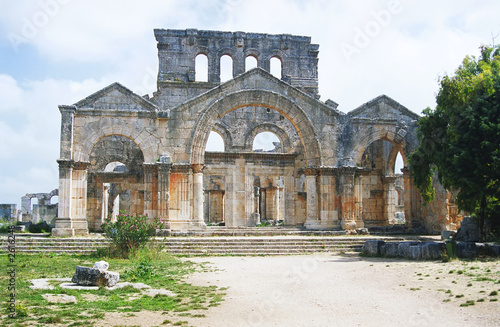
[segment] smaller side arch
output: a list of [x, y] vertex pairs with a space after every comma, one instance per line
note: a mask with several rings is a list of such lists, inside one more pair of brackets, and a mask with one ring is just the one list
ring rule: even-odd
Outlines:
[[253, 142], [255, 138], [259, 133], [266, 132], [271, 132], [275, 134], [280, 140], [282, 148], [284, 153], [291, 153], [292, 151], [289, 138], [285, 131], [277, 125], [269, 123], [264, 123], [256, 126], [246, 135], [245, 142], [245, 151], [252, 151], [253, 146]]
[[386, 176], [392, 176], [396, 173], [393, 168], [394, 168], [396, 161], [396, 160], [398, 153], [401, 153], [405, 168], [407, 165], [407, 158], [405, 154], [401, 145], [397, 144], [392, 148], [390, 155], [389, 153], [388, 161], [386, 169]]
[[233, 146], [233, 141], [230, 133], [226, 127], [222, 124], [218, 122], [217, 122], [212, 129], [214, 131], [218, 133], [222, 138], [224, 142], [224, 151], [226, 152], [230, 152]]
[[[358, 142], [354, 142], [353, 147], [351, 150], [351, 154], [347, 157], [353, 158], [354, 164], [360, 164], [362, 160], [363, 155], [370, 144], [374, 142], [379, 140], [383, 140], [388, 141], [394, 144], [397, 144], [394, 140], [396, 134], [394, 131], [382, 130], [378, 130], [371, 133]], [[400, 146], [403, 148], [405, 147], [404, 140]]]

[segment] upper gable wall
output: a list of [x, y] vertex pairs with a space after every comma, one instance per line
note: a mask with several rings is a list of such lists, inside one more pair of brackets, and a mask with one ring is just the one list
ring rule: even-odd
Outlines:
[[118, 83], [114, 83], [75, 103], [77, 111], [101, 111], [99, 110], [113, 111], [146, 112], [156, 114], [158, 108], [156, 105], [140, 96]]
[[[310, 37], [298, 36], [285, 34], [277, 35], [237, 32], [206, 31], [193, 29], [181, 30], [173, 30], [155, 29], [155, 36], [158, 42], [159, 69], [158, 78], [158, 88], [179, 88], [181, 83], [195, 84], [195, 60], [197, 54], [205, 54], [208, 58], [208, 88], [214, 83], [220, 83], [220, 58], [224, 55], [232, 56], [233, 63], [233, 77], [245, 72], [245, 60], [247, 56], [257, 57], [258, 67], [270, 72], [270, 58], [275, 57], [280, 58], [282, 63], [282, 79], [292, 85], [312, 95], [318, 95], [318, 53], [319, 45], [311, 43]], [[196, 82], [201, 88], [204, 83]]]

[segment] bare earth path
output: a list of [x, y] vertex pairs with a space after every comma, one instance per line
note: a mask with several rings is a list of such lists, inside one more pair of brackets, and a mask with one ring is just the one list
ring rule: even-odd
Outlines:
[[[334, 256], [324, 254], [305, 256], [251, 257], [229, 257], [191, 258], [187, 260], [198, 262], [209, 262], [215, 272], [193, 274], [186, 282], [199, 285], [215, 285], [228, 288], [225, 300], [221, 305], [204, 312], [205, 318], [186, 317], [190, 325], [197, 326], [429, 326], [500, 326], [500, 305], [493, 291], [500, 291], [500, 262], [474, 262], [470, 263], [457, 261], [451, 263], [431, 262], [416, 262], [367, 258]], [[459, 305], [471, 300], [475, 301], [475, 305], [464, 307]], [[484, 281], [477, 281], [477, 276], [483, 276]]]

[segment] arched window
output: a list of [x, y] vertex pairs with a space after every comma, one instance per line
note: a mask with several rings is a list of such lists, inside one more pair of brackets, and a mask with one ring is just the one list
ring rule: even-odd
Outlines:
[[208, 82], [208, 59], [207, 55], [203, 54], [198, 54], [195, 59], [195, 81], [200, 82]]
[[274, 133], [270, 132], [261, 132], [255, 136], [253, 143], [253, 151], [258, 152], [281, 152], [281, 144], [280, 140]]
[[257, 58], [251, 55], [250, 55], [246, 57], [245, 62], [245, 71], [248, 71], [254, 68], [258, 67], [258, 63]]
[[233, 78], [233, 61], [230, 55], [223, 55], [220, 59], [220, 80], [221, 82], [225, 82]]
[[270, 60], [270, 73], [277, 78], [282, 79], [282, 62], [280, 58], [278, 57], [272, 57]]
[[212, 131], [211, 131], [208, 138], [205, 151], [212, 152], [224, 152], [225, 146], [225, 145], [224, 141], [222, 137], [219, 133]]
[[128, 172], [128, 169], [123, 163], [116, 161], [107, 164], [104, 170], [104, 172], [114, 172], [119, 173]]
[[399, 151], [396, 157], [395, 164], [395, 169], [394, 173], [397, 174], [402, 174], [401, 169], [404, 168], [404, 163], [403, 158], [400, 152]]

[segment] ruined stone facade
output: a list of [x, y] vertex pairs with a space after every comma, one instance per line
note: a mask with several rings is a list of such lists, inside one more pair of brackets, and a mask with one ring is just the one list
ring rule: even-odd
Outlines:
[[[74, 104], [59, 106], [62, 117], [59, 168], [59, 213], [53, 235], [85, 234], [90, 229], [99, 229], [102, 219], [123, 210], [147, 214], [168, 222], [172, 231], [206, 228], [207, 223], [233, 227], [254, 226], [264, 220], [282, 220], [285, 226], [300, 226], [311, 229], [349, 229], [387, 225], [394, 220], [397, 208], [403, 211], [407, 226], [422, 224], [434, 231], [446, 229], [446, 217], [434, 217], [432, 225], [427, 226], [419, 194], [414, 186], [410, 170], [405, 168], [399, 178], [393, 169], [398, 152], [405, 160], [417, 145], [416, 126], [419, 116], [387, 96], [382, 95], [345, 114], [337, 110], [337, 104], [331, 100], [321, 102], [318, 93], [318, 45], [311, 43], [309, 37], [300, 36], [190, 30], [155, 30], [159, 60], [157, 90], [152, 97], [137, 95], [117, 82]], [[263, 132], [272, 132], [279, 139], [274, 152], [256, 152], [253, 148], [254, 137]], [[218, 133], [224, 141], [224, 152], [206, 152], [206, 145], [211, 131]], [[224, 55], [232, 59], [232, 79], [221, 84], [221, 59]], [[206, 58], [208, 71], [205, 81], [198, 81], [197, 59], [200, 55]], [[281, 78], [272, 75], [270, 62], [277, 59], [280, 63]], [[247, 71], [247, 58], [254, 58], [258, 67]]]

